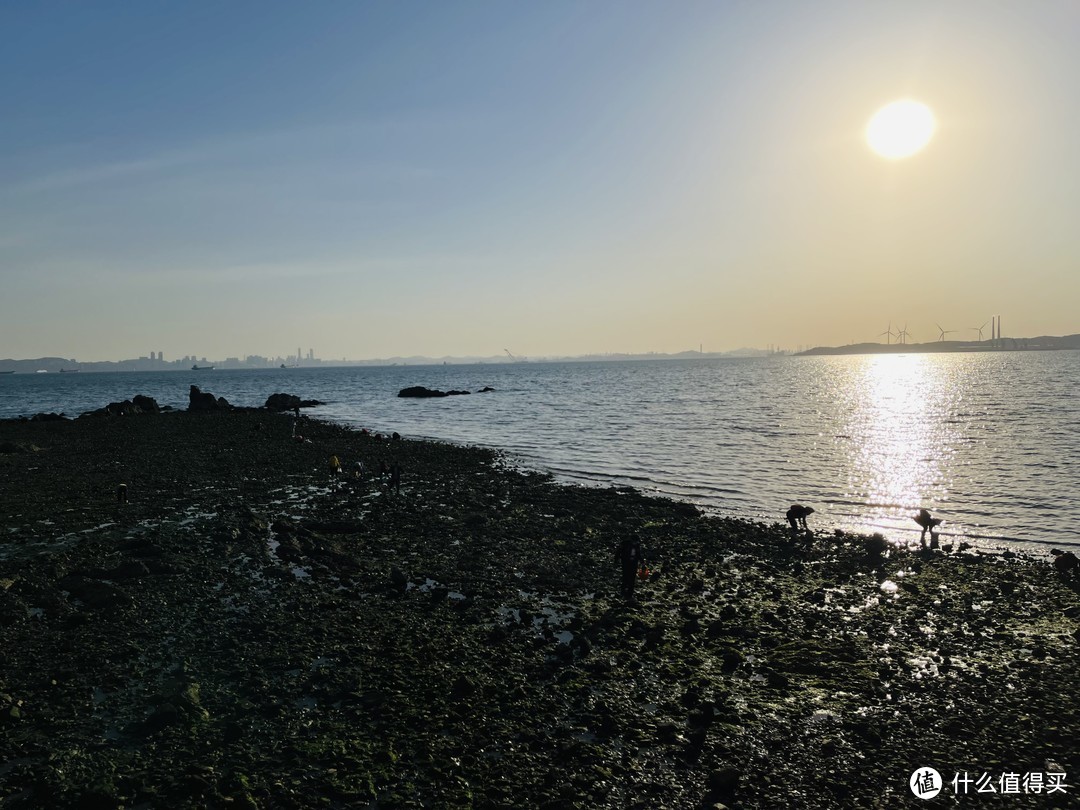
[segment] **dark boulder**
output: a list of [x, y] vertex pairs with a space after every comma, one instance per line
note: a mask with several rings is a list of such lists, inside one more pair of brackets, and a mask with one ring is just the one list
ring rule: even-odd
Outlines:
[[130, 400], [110, 403], [104, 407], [95, 411], [84, 413], [82, 417], [110, 417], [129, 416], [145, 414], [159, 414], [162, 410], [154, 398], [143, 395], [137, 395]]
[[495, 391], [494, 387], [486, 386], [477, 391], [480, 393], [491, 392]]
[[30, 421], [34, 422], [49, 421], [62, 421], [66, 419], [63, 413], [38, 413], [31, 417]]
[[216, 397], [212, 394], [208, 392], [202, 392], [198, 386], [191, 385], [189, 395], [189, 412], [214, 412], [230, 410], [232, 406], [222, 397]]
[[29, 445], [21, 443], [9, 442], [0, 442], [0, 454], [8, 454], [32, 452], [38, 452], [41, 448], [31, 444]]
[[109, 583], [90, 578], [77, 573], [68, 575], [59, 580], [58, 584], [75, 598], [82, 602], [90, 609], [106, 608], [131, 603], [132, 599], [124, 591]]
[[422, 386], [415, 386], [402, 389], [398, 392], [398, 397], [407, 398], [423, 398], [444, 397], [448, 395], [446, 392], [427, 388]]
[[306, 408], [315, 407], [325, 403], [317, 400], [301, 400], [298, 396], [285, 393], [273, 393], [267, 400], [264, 407], [269, 410], [278, 411], [287, 411], [294, 410], [298, 408]]
[[162, 411], [155, 399], [151, 397], [143, 395], [136, 395], [132, 400], [132, 404], [137, 408], [140, 413], [151, 414], [158, 414]]
[[446, 392], [435, 389], [431, 389], [421, 386], [415, 386], [402, 389], [398, 392], [398, 397], [427, 398], [452, 396], [461, 395], [467, 395], [472, 392], [465, 390], [451, 390]]

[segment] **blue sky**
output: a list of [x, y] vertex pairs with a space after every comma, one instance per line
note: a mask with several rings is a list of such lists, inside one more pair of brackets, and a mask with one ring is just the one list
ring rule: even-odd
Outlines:
[[[0, 10], [0, 278], [0, 356], [107, 359], [163, 350], [167, 357], [290, 353], [298, 343], [324, 357], [514, 353], [533, 356], [603, 352], [834, 344], [872, 339], [891, 321], [907, 322], [916, 340], [934, 339], [937, 327], [967, 329], [1002, 313], [1007, 335], [1079, 332], [1075, 226], [1080, 190], [1072, 142], [1080, 120], [1079, 7], [1072, 4], [553, 3], [180, 3], [6, 4]], [[886, 162], [866, 149], [861, 130], [874, 110], [900, 96], [918, 98], [933, 107], [940, 129], [924, 152], [904, 161]]]

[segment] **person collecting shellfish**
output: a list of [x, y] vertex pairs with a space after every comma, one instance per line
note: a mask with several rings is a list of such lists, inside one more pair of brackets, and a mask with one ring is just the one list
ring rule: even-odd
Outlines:
[[920, 537], [920, 543], [925, 544], [926, 531], [930, 531], [932, 541], [936, 542], [937, 536], [936, 527], [940, 525], [943, 521], [942, 519], [933, 517], [929, 511], [923, 508], [912, 519], [923, 528]]
[[793, 531], [798, 531], [800, 528], [805, 531], [809, 531], [806, 519], [809, 515], [815, 512], [814, 508], [798, 504], [793, 504], [786, 513], [786, 517]]
[[634, 591], [640, 566], [644, 563], [644, 557], [639, 537], [631, 536], [623, 540], [616, 553], [616, 559], [621, 565], [621, 595], [629, 602], [634, 602]]

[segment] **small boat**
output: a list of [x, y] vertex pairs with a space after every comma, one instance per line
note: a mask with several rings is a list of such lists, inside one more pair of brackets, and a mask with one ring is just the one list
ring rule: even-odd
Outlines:
[[13, 374], [15, 370], [2, 370], [4, 371], [0, 371], [0, 374]]
[[214, 370], [214, 365], [206, 366], [198, 366], [197, 364], [192, 366], [192, 370]]
[[80, 369], [69, 369], [61, 368], [59, 373], [76, 373], [80, 371]]

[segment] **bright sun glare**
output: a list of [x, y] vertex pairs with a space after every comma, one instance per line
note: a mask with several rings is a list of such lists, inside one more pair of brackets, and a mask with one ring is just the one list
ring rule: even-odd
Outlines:
[[876, 112], [868, 123], [865, 132], [867, 143], [876, 154], [887, 159], [894, 160], [905, 158], [917, 153], [929, 142], [936, 128], [936, 121], [931, 109], [921, 102], [905, 99], [888, 104]]

